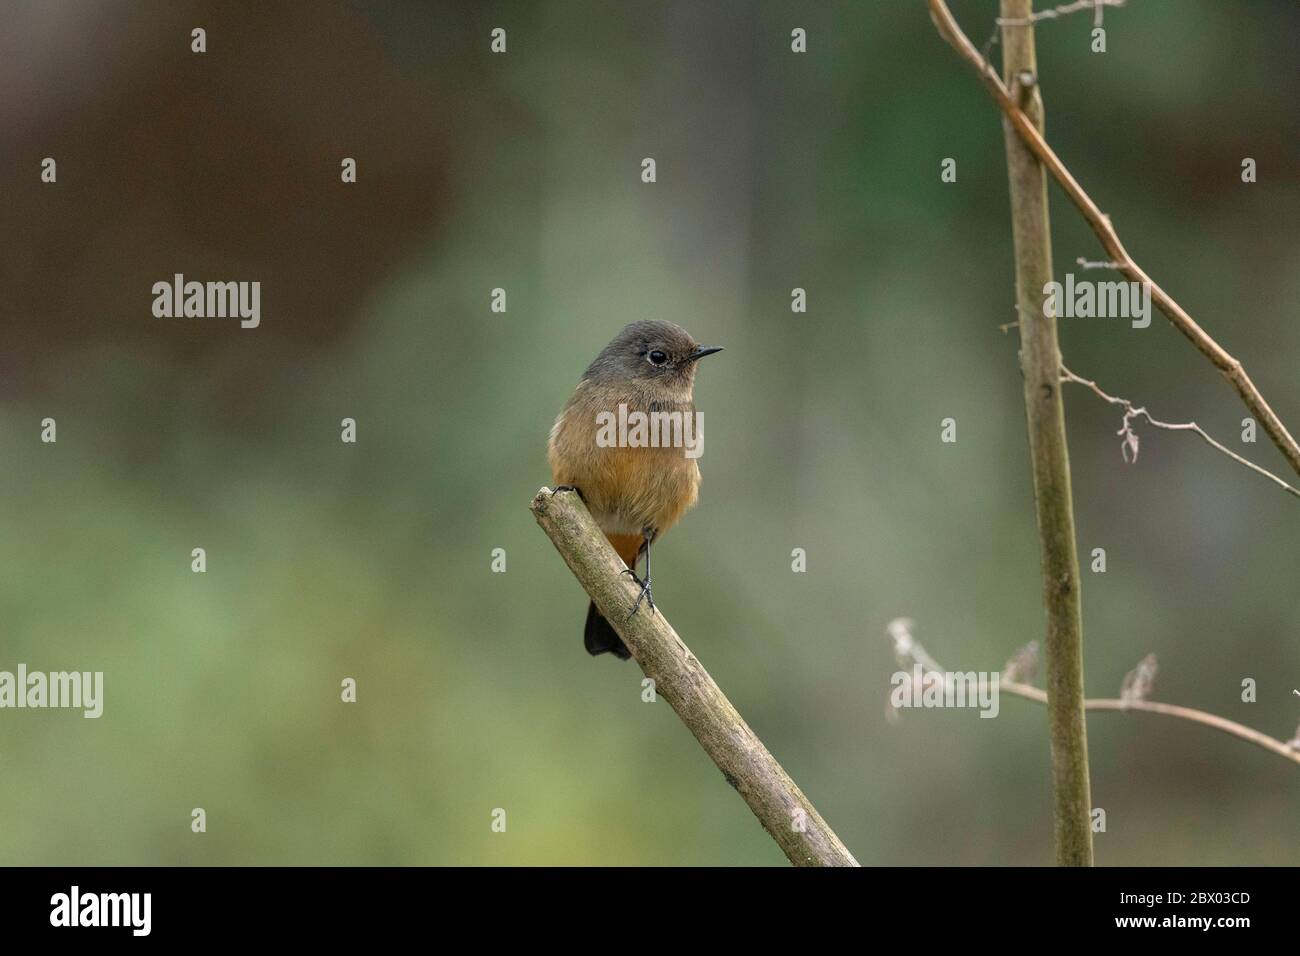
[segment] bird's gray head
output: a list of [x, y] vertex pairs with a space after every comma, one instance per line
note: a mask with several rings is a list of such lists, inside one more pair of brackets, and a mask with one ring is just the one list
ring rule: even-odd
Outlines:
[[658, 383], [670, 387], [689, 387], [693, 381], [697, 359], [723, 350], [719, 347], [700, 347], [685, 330], [671, 323], [660, 321], [640, 321], [629, 324], [606, 346], [589, 367], [583, 377], [598, 385], [632, 382], [645, 384]]

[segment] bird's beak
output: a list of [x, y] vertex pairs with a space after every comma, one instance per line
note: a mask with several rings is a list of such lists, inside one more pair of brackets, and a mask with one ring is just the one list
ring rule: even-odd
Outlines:
[[722, 351], [724, 347], [718, 346], [714, 347], [699, 346], [695, 350], [688, 358], [688, 362], [693, 362], [705, 356], [713, 354]]

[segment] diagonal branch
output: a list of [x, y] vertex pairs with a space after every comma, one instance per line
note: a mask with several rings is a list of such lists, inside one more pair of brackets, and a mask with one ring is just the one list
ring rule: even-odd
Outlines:
[[531, 511], [581, 585], [620, 636], [659, 694], [666, 700], [793, 864], [800, 866], [859, 866], [856, 860], [751, 729], [660, 612], [627, 614], [637, 593], [620, 560], [576, 493], [542, 488], [532, 501]]
[[1248, 376], [1241, 363], [1204, 331], [1179, 304], [1133, 261], [1124, 247], [1109, 218], [1083, 189], [1047, 143], [1030, 118], [1016, 103], [999, 76], [959, 27], [944, 0], [928, 0], [931, 16], [940, 34], [976, 72], [1016, 133], [1060, 185], [1091, 227], [1115, 266], [1131, 281], [1149, 285], [1153, 302], [1179, 331], [1221, 372], [1294, 470], [1300, 475], [1300, 447]]

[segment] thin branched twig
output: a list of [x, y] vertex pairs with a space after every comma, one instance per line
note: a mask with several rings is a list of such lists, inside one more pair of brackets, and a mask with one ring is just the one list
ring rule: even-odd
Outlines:
[[1029, 18], [997, 18], [996, 22], [998, 26], [1024, 26], [1045, 20], [1056, 19], [1074, 13], [1089, 10], [1094, 10], [1094, 26], [1101, 26], [1102, 10], [1106, 7], [1121, 7], [1125, 5], [1126, 0], [1074, 0], [1074, 2], [1063, 4], [1056, 7], [1034, 12]]
[[981, 50], [982, 55], [987, 61], [993, 46], [997, 44], [1002, 26], [1024, 26], [1052, 19], [1056, 19], [1077, 12], [1088, 10], [1094, 10], [1094, 29], [1103, 26], [1104, 10], [1106, 6], [1123, 7], [1127, 0], [1074, 0], [1074, 2], [1034, 13], [1030, 18], [996, 18], [993, 31]]
[[1206, 433], [1196, 422], [1176, 423], [1163, 422], [1153, 417], [1145, 407], [1137, 407], [1129, 400], [1106, 393], [1095, 382], [1076, 375], [1062, 364], [1061, 369], [1061, 381], [1081, 384], [1108, 403], [1119, 406], [1124, 410], [1121, 428], [1116, 434], [1122, 437], [1121, 449], [1122, 455], [1127, 462], [1136, 463], [1139, 449], [1139, 438], [1132, 426], [1134, 420], [1140, 418], [1157, 428], [1174, 431], [1189, 431], [1196, 434], [1212, 447], [1244, 466], [1279, 485], [1282, 489], [1293, 496], [1300, 497], [1300, 491], [1276, 475], [1253, 463], [1229, 449]]

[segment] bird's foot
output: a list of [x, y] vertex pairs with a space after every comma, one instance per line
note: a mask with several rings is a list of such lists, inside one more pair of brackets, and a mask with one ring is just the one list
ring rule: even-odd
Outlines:
[[636, 613], [644, 599], [652, 613], [656, 610], [652, 595], [651, 580], [648, 576], [645, 580], [639, 579], [632, 569], [625, 569], [622, 573], [630, 575], [641, 588], [637, 598], [628, 615], [629, 621]]

